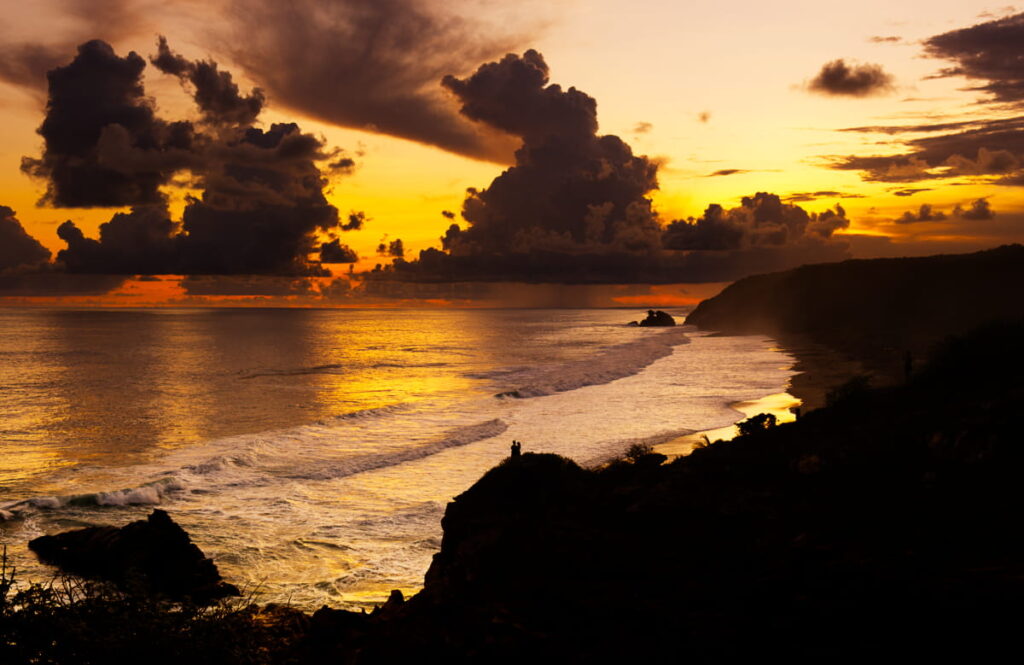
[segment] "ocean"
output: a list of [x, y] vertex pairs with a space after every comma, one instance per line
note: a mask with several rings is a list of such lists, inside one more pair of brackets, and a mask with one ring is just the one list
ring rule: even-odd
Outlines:
[[[414, 594], [441, 542], [440, 521], [447, 503], [508, 455], [512, 439], [521, 440], [524, 452], [558, 453], [590, 467], [620, 456], [633, 442], [670, 446], [688, 434], [727, 426], [744, 417], [734, 404], [785, 392], [794, 361], [765, 337], [714, 337], [684, 326], [656, 329], [625, 326], [644, 314], [636, 310], [318, 309], [163, 309], [141, 310], [0, 309], [0, 538], [22, 581], [51, 579], [55, 571], [38, 563], [25, 546], [32, 537], [89, 525], [120, 525], [146, 516], [155, 505], [167, 510], [220, 569], [224, 577], [260, 602], [284, 602], [303, 609], [369, 607], [386, 599], [392, 588]], [[668, 310], [682, 320], [686, 311]]]

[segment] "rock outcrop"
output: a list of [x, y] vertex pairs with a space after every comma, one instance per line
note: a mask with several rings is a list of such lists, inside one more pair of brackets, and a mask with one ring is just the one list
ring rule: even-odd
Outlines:
[[130, 523], [122, 527], [90, 527], [37, 538], [29, 542], [29, 548], [45, 563], [52, 564], [71, 574], [108, 581], [132, 590], [166, 596], [174, 600], [188, 600], [203, 602], [240, 594], [235, 586], [223, 581], [215, 565], [191, 540], [189, 536], [164, 510], [155, 509], [147, 519]]
[[628, 325], [646, 327], [656, 327], [675, 326], [676, 322], [672, 316], [663, 311], [648, 310], [647, 317], [639, 322], [633, 321]]

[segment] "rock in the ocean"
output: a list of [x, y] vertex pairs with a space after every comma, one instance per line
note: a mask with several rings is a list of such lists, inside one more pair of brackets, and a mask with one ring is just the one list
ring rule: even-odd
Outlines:
[[644, 320], [640, 321], [638, 325], [643, 327], [664, 326], [675, 326], [676, 323], [673, 317], [667, 313], [663, 311], [648, 310], [647, 316]]
[[145, 520], [140, 520], [121, 527], [90, 527], [38, 538], [29, 542], [29, 548], [45, 563], [51, 564], [73, 574], [110, 581], [121, 586], [164, 595], [176, 600], [189, 599], [198, 602], [206, 602], [220, 598], [240, 595], [237, 587], [223, 581], [213, 561], [205, 556], [180, 526], [175, 523], [165, 511], [157, 509]]

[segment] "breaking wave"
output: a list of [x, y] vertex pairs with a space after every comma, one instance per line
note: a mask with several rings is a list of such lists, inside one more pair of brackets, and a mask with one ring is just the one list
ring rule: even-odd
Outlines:
[[645, 335], [637, 340], [611, 347], [598, 355], [585, 359], [553, 366], [526, 370], [516, 377], [518, 387], [497, 393], [496, 397], [526, 398], [539, 397], [573, 390], [587, 386], [604, 384], [636, 374], [657, 360], [671, 354], [673, 347], [690, 342], [680, 326], [666, 331]]

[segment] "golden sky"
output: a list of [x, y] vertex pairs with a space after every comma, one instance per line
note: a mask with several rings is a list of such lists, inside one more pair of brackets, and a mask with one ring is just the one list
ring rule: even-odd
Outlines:
[[[923, 148], [908, 141], [943, 137], [1004, 122], [1019, 132], [1020, 100], [977, 89], [991, 83], [971, 71], [941, 72], [964, 63], [927, 47], [930, 38], [1017, 15], [1013, 7], [965, 0], [741, 3], [595, 0], [539, 2], [388, 0], [376, 4], [357, 0], [336, 3], [361, 18], [346, 25], [354, 41], [366, 47], [364, 65], [353, 73], [351, 62], [337, 64], [338, 19], [320, 3], [298, 1], [293, 25], [258, 2], [114, 0], [43, 0], [7, 7], [0, 49], [23, 56], [30, 45], [45, 47], [55, 63], [70, 63], [80, 42], [105, 39], [121, 58], [134, 50], [148, 60], [157, 53], [156, 36], [165, 35], [172, 51], [193, 62], [208, 58], [233, 75], [243, 94], [260, 85], [267, 102], [255, 126], [266, 129], [276, 122], [294, 122], [355, 161], [352, 170], [327, 174], [326, 197], [342, 216], [361, 210], [368, 219], [361, 229], [342, 233], [340, 239], [360, 256], [356, 272], [390, 260], [377, 255], [377, 245], [401, 238], [408, 258], [439, 243], [451, 221], [441, 211], [460, 213], [467, 188], [486, 189], [513, 161], [507, 148], [519, 140], [485, 126], [477, 147], [459, 148], [458, 139], [443, 138], [436, 118], [458, 117], [459, 100], [440, 85], [444, 73], [465, 81], [483, 64], [535, 48], [550, 70], [550, 82], [581, 91], [596, 100], [598, 135], [613, 134], [657, 164], [657, 190], [650, 192], [657, 225], [702, 215], [711, 203], [730, 211], [755, 192], [769, 192], [813, 214], [843, 206], [848, 224], [828, 239], [848, 242], [848, 255], [863, 257], [965, 251], [1024, 240], [1024, 202], [1019, 184], [1019, 144], [1007, 143], [1005, 161], [988, 159], [1004, 147], [999, 142], [968, 144], [957, 162], [944, 154], [930, 163], [885, 164], [874, 172], [851, 159], [916, 154]], [[46, 84], [10, 64], [0, 75], [0, 205], [11, 207], [27, 232], [54, 253], [65, 248], [56, 227], [69, 219], [89, 238], [120, 208], [38, 206], [48, 183], [22, 172], [22, 158], [41, 156], [45, 144], [37, 131], [46, 114]], [[160, 118], [201, 121], [187, 85], [146, 63], [145, 90]], [[389, 36], [388, 12], [410, 12], [442, 27], [431, 40], [415, 32]], [[841, 58], [850, 69], [852, 95], [813, 84], [824, 66]], [[187, 195], [200, 193], [194, 186], [165, 186], [172, 218], [180, 219]], [[147, 292], [147, 303], [169, 298], [179, 286], [154, 287], [155, 282], [120, 287]], [[416, 121], [390, 111], [421, 100], [431, 100]], [[380, 40], [364, 40], [371, 30], [383, 31]], [[408, 102], [394, 91], [415, 93]]]

